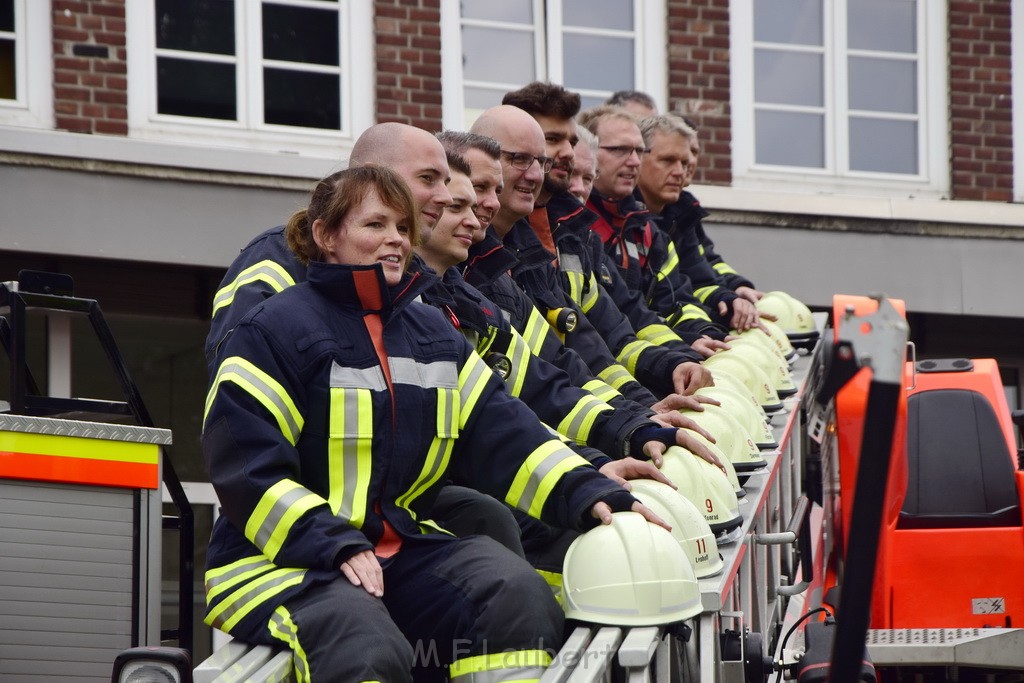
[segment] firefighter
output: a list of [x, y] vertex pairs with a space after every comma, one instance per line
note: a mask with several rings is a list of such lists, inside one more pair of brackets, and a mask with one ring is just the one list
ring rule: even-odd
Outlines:
[[[542, 311], [553, 313], [569, 308], [578, 321], [582, 312], [563, 280], [566, 276], [562, 260], [553, 263], [554, 256], [525, 219], [534, 211], [534, 203], [545, 181], [545, 173], [554, 169], [554, 160], [546, 156], [544, 132], [530, 115], [515, 106], [501, 105], [484, 112], [473, 125], [473, 131], [495, 138], [501, 145], [505, 188], [501, 200], [501, 207], [489, 228], [520, 261], [513, 277]], [[596, 334], [582, 335], [588, 328], [578, 325], [565, 336], [565, 344], [579, 352], [599, 377], [611, 379], [600, 355], [611, 349], [620, 365], [610, 367], [613, 373], [625, 366], [625, 371], [661, 397], [675, 392], [687, 395], [712, 382], [709, 374], [698, 364], [701, 354], [660, 346], [639, 338], [628, 320], [607, 297], [601, 295], [591, 270], [583, 273], [587, 292], [594, 294], [597, 305], [587, 307], [585, 318]], [[569, 169], [561, 170], [567, 188]], [[570, 202], [576, 200], [565, 193]]]
[[306, 281], [275, 295], [246, 314], [221, 344], [204, 418], [203, 451], [223, 510], [210, 539], [206, 622], [244, 640], [291, 647], [299, 681], [410, 681], [415, 664], [418, 680], [439, 680], [446, 668], [451, 681], [538, 680], [561, 638], [562, 615], [546, 586], [525, 562], [487, 537], [456, 538], [439, 532], [429, 519], [432, 500], [446, 476], [477, 487], [547, 522], [581, 530], [612, 521], [612, 512], [631, 509], [660, 524], [653, 513], [562, 445], [514, 398], [469, 345], [437, 311], [415, 301], [434, 276], [404, 272], [419, 229], [413, 202], [402, 179], [384, 167], [366, 166], [336, 173], [317, 184], [307, 209], [295, 213], [287, 227], [289, 245], [309, 264]]

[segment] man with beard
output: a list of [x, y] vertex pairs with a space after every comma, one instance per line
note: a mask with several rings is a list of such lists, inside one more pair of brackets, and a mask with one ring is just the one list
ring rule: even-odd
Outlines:
[[[547, 176], [530, 219], [531, 226], [542, 242], [555, 244], [560, 266], [567, 276], [567, 291], [607, 339], [614, 339], [608, 331], [623, 314], [640, 339], [678, 350], [697, 359], [712, 354], [715, 344], [704, 336], [712, 325], [693, 298], [684, 303], [692, 304], [674, 321], [678, 330], [671, 329], [648, 306], [641, 291], [622, 279], [597, 238], [590, 230], [597, 218], [592, 212], [579, 207], [568, 193], [575, 150], [564, 141], [579, 140], [573, 116], [579, 111], [580, 97], [559, 85], [536, 82], [505, 95], [504, 102], [517, 106], [533, 116], [544, 132], [547, 153], [556, 160]], [[583, 271], [573, 272], [578, 260], [583, 266]], [[686, 343], [692, 339], [696, 352]]]

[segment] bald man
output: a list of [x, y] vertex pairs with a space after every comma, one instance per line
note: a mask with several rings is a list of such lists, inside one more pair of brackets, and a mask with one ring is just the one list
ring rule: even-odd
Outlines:
[[[420, 235], [426, 241], [452, 199], [447, 187], [450, 173], [443, 146], [431, 133], [405, 124], [389, 122], [369, 127], [356, 142], [349, 157], [349, 167], [373, 164], [389, 167], [400, 175], [410, 187], [415, 207], [420, 211]], [[206, 355], [211, 377], [219, 363], [217, 347], [249, 310], [265, 299], [306, 278], [306, 268], [289, 249], [284, 234], [284, 225], [263, 232], [249, 243], [230, 266], [214, 298], [211, 330], [206, 341]], [[488, 536], [523, 557], [518, 525], [507, 507], [492, 498], [465, 487], [447, 486], [440, 491], [432, 512], [432, 518], [458, 535], [480, 534]]]
[[[420, 212], [420, 231], [424, 240], [429, 239], [430, 233], [452, 199], [446, 187], [450, 177], [444, 150], [441, 144], [430, 132], [394, 121], [371, 126], [356, 141], [349, 158], [349, 167], [372, 164], [389, 167], [400, 175], [410, 187], [415, 205]], [[217, 347], [239, 320], [258, 303], [291, 285], [305, 280], [306, 268], [288, 248], [284, 235], [284, 226], [278, 226], [262, 233], [245, 246], [228, 269], [214, 298], [210, 333], [206, 341], [205, 351], [210, 372], [214, 372]]]

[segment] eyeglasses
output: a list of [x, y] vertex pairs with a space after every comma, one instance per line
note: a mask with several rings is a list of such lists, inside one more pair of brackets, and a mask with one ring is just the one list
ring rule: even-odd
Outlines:
[[536, 159], [544, 173], [549, 172], [553, 166], [554, 159], [544, 156], [535, 156], [525, 152], [511, 152], [502, 150], [501, 155], [509, 159], [510, 165], [514, 168], [524, 171], [528, 170]]
[[651, 148], [627, 146], [623, 145], [617, 146], [605, 146], [603, 145], [599, 148], [607, 151], [616, 157], [628, 157], [631, 153], [635, 152], [638, 158], [642, 159], [645, 154], [650, 153]]

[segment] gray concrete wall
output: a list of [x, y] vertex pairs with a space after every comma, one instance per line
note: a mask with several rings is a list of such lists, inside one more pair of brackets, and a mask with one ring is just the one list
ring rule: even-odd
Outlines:
[[905, 300], [911, 312], [1017, 317], [1024, 318], [1024, 240], [840, 232], [718, 223], [704, 224], [718, 251], [740, 272], [750, 277], [761, 290], [783, 289], [811, 306], [830, 306], [833, 293], [865, 295], [876, 292]]
[[231, 185], [38, 167], [0, 165], [0, 249], [190, 265], [226, 267], [246, 242], [265, 229], [285, 222], [291, 213], [305, 204], [307, 191]]

